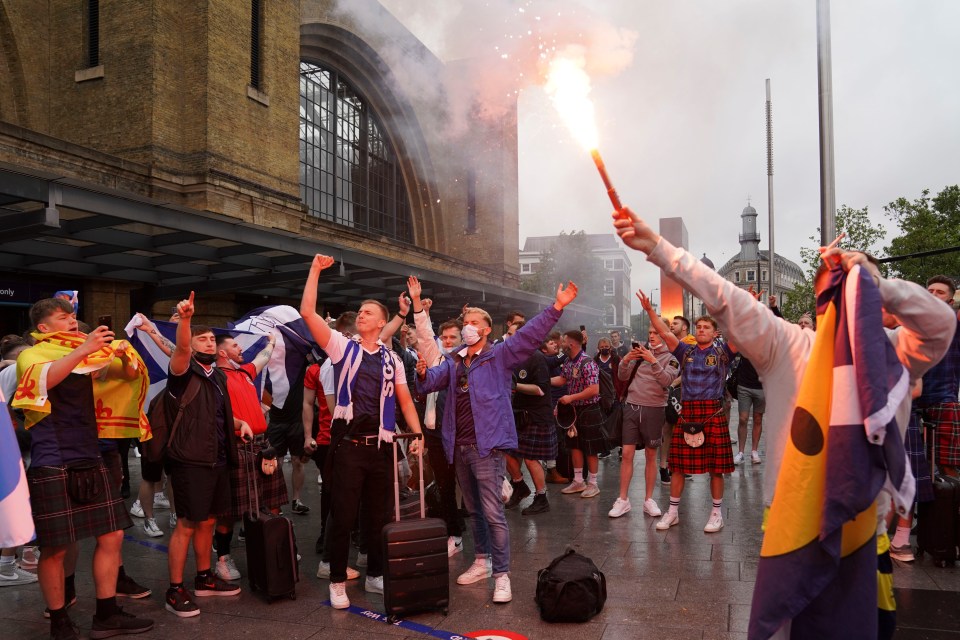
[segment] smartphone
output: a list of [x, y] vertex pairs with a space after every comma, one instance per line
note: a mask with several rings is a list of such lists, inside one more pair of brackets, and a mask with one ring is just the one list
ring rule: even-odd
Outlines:
[[107, 326], [108, 330], [112, 331], [112, 316], [108, 315], [104, 315], [99, 317], [97, 321], [97, 326]]
[[580, 331], [585, 331], [585, 325], [580, 325]]
[[632, 348], [634, 348], [635, 349], [640, 347], [640, 343], [636, 341], [632, 341]]

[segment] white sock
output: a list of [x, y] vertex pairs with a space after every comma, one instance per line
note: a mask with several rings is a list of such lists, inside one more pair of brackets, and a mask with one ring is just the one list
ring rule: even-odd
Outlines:
[[8, 565], [13, 566], [15, 565], [16, 557], [15, 555], [4, 555], [0, 557], [0, 566]]
[[678, 515], [678, 510], [680, 502], [680, 497], [675, 497], [671, 496], [669, 500], [669, 506], [668, 513], [675, 515]]
[[579, 468], [574, 468], [574, 477], [573, 481], [579, 483], [583, 482], [583, 467]]
[[910, 527], [902, 527], [898, 525], [891, 544], [896, 547], [901, 547], [909, 544]]
[[590, 484], [597, 484], [597, 474], [595, 473], [588, 473], [588, 478], [587, 482]]

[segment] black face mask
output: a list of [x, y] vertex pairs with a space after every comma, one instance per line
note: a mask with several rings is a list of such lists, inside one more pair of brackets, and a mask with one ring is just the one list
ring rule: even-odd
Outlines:
[[209, 366], [215, 362], [216, 358], [216, 354], [200, 353], [199, 352], [194, 354], [194, 357], [198, 363]]
[[598, 350], [601, 355], [607, 355], [610, 353], [610, 349], [608, 348], [602, 348]]

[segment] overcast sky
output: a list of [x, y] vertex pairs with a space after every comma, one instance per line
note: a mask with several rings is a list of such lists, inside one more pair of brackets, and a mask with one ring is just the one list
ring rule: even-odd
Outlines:
[[[768, 247], [764, 79], [772, 79], [776, 251], [795, 261], [819, 223], [816, 3], [812, 0], [597, 0], [455, 1], [445, 0], [385, 0], [381, 2], [442, 59], [487, 54], [522, 34], [528, 22], [548, 31], [563, 31], [563, 43], [578, 37], [596, 52], [593, 96], [601, 138], [600, 149], [623, 201], [647, 218], [682, 216], [688, 229], [690, 250], [699, 256], [705, 253], [719, 266], [739, 251], [740, 214], [749, 196], [760, 215], [761, 248]], [[869, 207], [874, 222], [885, 223], [883, 206], [898, 197], [917, 198], [926, 187], [933, 193], [960, 181], [960, 49], [960, 0], [844, 0], [831, 2], [837, 206]], [[540, 86], [524, 87], [519, 99], [520, 238], [582, 229], [595, 234], [609, 231], [610, 204], [588, 156], [572, 140]], [[633, 287], [658, 287], [658, 273], [634, 253]], [[530, 20], [561, 8], [551, 20]], [[583, 24], [591, 33], [571, 32]]]

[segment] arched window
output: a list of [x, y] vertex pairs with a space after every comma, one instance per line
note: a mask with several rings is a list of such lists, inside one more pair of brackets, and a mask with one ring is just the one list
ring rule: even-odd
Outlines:
[[393, 150], [368, 102], [356, 92], [337, 72], [311, 63], [300, 62], [300, 174], [301, 196], [311, 215], [363, 231], [372, 231], [394, 239], [409, 242], [411, 238], [410, 215], [406, 188]]

